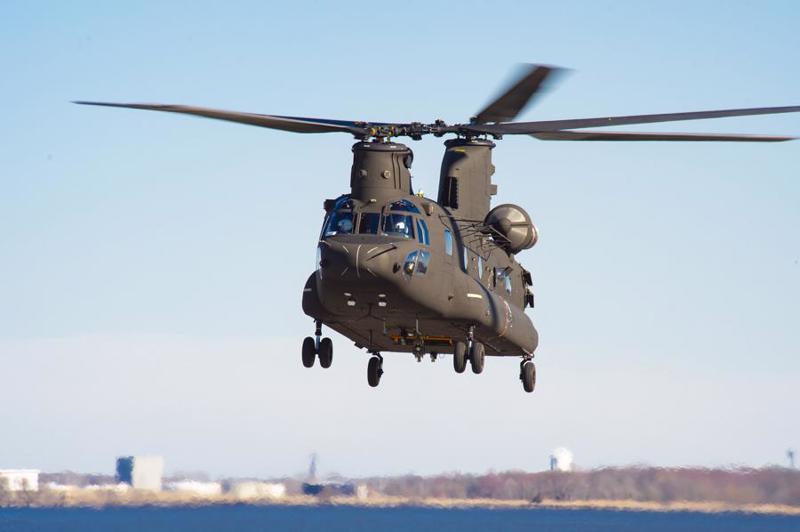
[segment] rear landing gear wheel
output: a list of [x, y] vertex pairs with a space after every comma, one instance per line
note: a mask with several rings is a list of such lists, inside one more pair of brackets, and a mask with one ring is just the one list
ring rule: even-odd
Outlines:
[[332, 342], [330, 338], [324, 337], [320, 342], [318, 353], [320, 364], [322, 368], [328, 368], [332, 365], [333, 351], [333, 347]]
[[471, 366], [473, 373], [478, 374], [482, 373], [484, 366], [485, 352], [485, 348], [482, 343], [474, 341], [471, 345], [469, 355]]
[[306, 337], [302, 344], [302, 362], [304, 367], [310, 368], [314, 365], [314, 361], [316, 356], [316, 344], [314, 338], [310, 337]]
[[536, 371], [535, 364], [531, 361], [526, 361], [521, 364], [520, 379], [522, 381], [524, 390], [529, 393], [533, 392], [535, 388], [536, 380]]
[[462, 373], [465, 371], [467, 363], [467, 345], [463, 342], [456, 342], [454, 348], [454, 357], [453, 361], [454, 365], [454, 368], [457, 373]]
[[382, 366], [382, 359], [378, 356], [372, 356], [369, 361], [367, 371], [368, 382], [371, 387], [378, 387], [381, 377], [383, 373]]

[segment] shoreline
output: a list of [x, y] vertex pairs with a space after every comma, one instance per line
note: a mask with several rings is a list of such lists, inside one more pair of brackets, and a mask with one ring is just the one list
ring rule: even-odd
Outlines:
[[122, 493], [91, 491], [77, 491], [64, 493], [40, 492], [16, 495], [0, 507], [0, 511], [4, 508], [93, 508], [97, 509], [127, 507], [191, 507], [241, 505], [264, 506], [340, 506], [371, 508], [388, 508], [411, 507], [441, 509], [469, 509], [473, 508], [492, 509], [606, 510], [613, 511], [723, 513], [800, 516], [800, 506], [773, 504], [737, 504], [715, 501], [677, 501], [666, 503], [648, 501], [595, 499], [563, 501], [545, 499], [537, 503], [524, 500], [429, 498], [417, 498], [375, 495], [364, 498], [335, 496], [319, 498], [301, 495], [292, 495], [281, 498], [238, 498], [228, 495], [201, 496], [180, 492], [132, 492]]

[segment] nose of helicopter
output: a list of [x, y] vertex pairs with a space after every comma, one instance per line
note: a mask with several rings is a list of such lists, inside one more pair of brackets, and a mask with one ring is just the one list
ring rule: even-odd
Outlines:
[[395, 274], [395, 268], [397, 260], [398, 245], [394, 243], [358, 242], [349, 242], [335, 241], [330, 239], [320, 243], [320, 266], [326, 280], [338, 280], [344, 282], [357, 280], [362, 283], [384, 279]]

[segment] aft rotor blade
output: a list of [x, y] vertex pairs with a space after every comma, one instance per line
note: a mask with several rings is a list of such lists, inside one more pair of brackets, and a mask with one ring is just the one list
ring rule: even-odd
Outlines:
[[184, 114], [239, 123], [268, 128], [301, 133], [313, 133], [344, 132], [356, 135], [365, 135], [369, 130], [355, 122], [312, 118], [279, 116], [231, 111], [192, 106], [161, 104], [116, 103], [81, 101], [75, 101], [76, 104], [148, 110]]
[[535, 94], [544, 87], [548, 78], [552, 80], [561, 69], [555, 67], [536, 65], [526, 65], [528, 72], [519, 80], [477, 114], [473, 120], [477, 123], [498, 122], [507, 122], [513, 120], [530, 102]]
[[593, 132], [561, 130], [563, 131], [550, 131], [536, 133], [529, 135], [540, 140], [596, 141], [722, 141], [745, 142], [780, 142], [797, 139], [796, 137], [740, 134], [714, 134], [692, 133], [659, 133], [637, 132]]
[[568, 129], [650, 123], [704, 119], [739, 116], [787, 113], [800, 111], [800, 106], [789, 106], [785, 107], [773, 107], [738, 109], [645, 115], [638, 115], [559, 120], [494, 124], [473, 124], [461, 126], [463, 130], [479, 133], [484, 133], [501, 135], [508, 134], [527, 134]]

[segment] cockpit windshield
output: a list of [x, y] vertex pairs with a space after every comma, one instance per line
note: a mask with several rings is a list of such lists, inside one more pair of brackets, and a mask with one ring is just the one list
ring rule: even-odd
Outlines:
[[358, 231], [361, 234], [377, 234], [380, 226], [380, 213], [362, 213], [360, 219]]
[[401, 199], [390, 204], [389, 207], [390, 210], [397, 211], [410, 212], [419, 214], [419, 209], [410, 201], [405, 199]]
[[349, 211], [334, 211], [330, 216], [324, 232], [325, 237], [342, 234], [349, 234], [353, 233], [354, 225], [354, 221], [353, 213]]
[[390, 213], [383, 216], [382, 233], [388, 236], [393, 236], [406, 238], [410, 239], [414, 238], [413, 223], [413, 218], [409, 215], [394, 213]]

